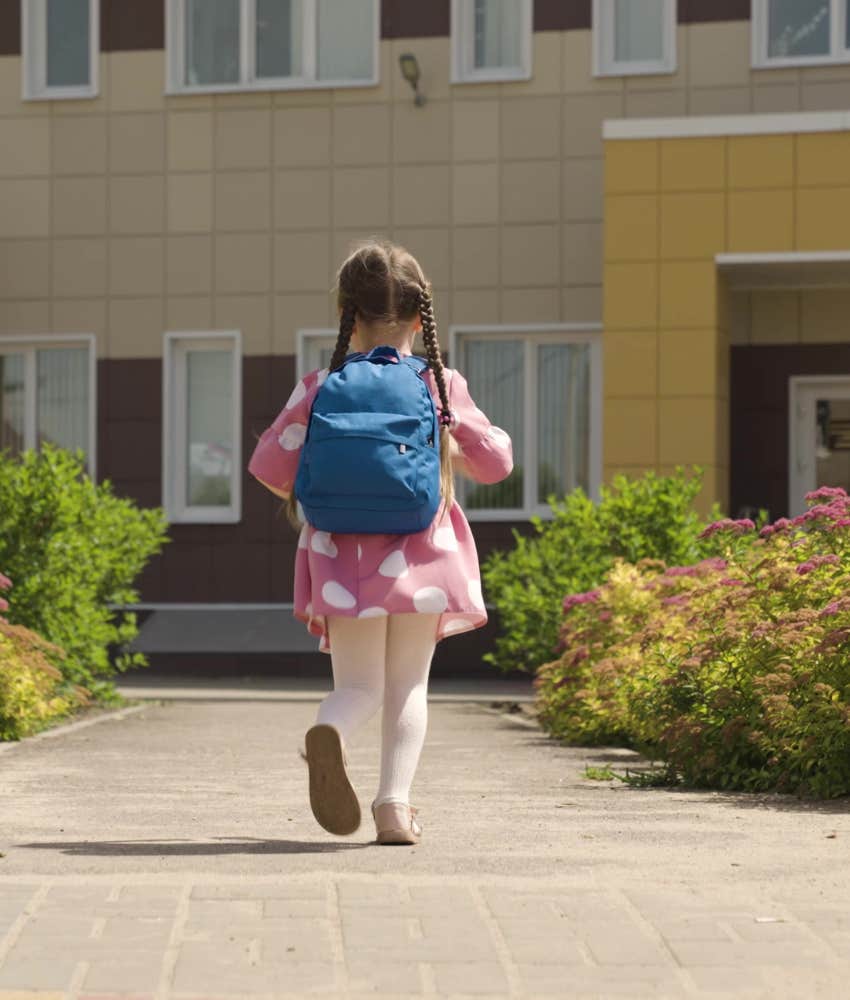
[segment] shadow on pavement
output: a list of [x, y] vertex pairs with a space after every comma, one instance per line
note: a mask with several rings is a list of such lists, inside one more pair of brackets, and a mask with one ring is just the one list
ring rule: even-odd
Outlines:
[[258, 838], [214, 838], [224, 843], [209, 843], [193, 841], [153, 841], [141, 840], [119, 841], [38, 842], [14, 845], [20, 848], [58, 850], [70, 856], [196, 856], [250, 854], [279, 854], [324, 853], [362, 849], [375, 846], [374, 842], [366, 843], [329, 843], [262, 839]]

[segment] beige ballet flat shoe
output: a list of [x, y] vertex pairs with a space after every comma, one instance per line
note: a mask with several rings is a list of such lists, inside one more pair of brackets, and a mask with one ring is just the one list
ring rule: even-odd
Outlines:
[[371, 808], [376, 827], [376, 840], [378, 844], [393, 845], [405, 845], [418, 844], [423, 830], [415, 818], [418, 812], [417, 808], [403, 803], [393, 802], [385, 802], [376, 806], [373, 801]]
[[328, 832], [338, 835], [347, 835], [357, 831], [361, 822], [361, 810], [356, 794], [349, 780], [346, 769], [348, 761], [339, 731], [332, 725], [318, 724], [309, 729], [305, 736], [306, 753], [299, 751], [309, 768], [309, 792], [311, 808], [318, 823]]

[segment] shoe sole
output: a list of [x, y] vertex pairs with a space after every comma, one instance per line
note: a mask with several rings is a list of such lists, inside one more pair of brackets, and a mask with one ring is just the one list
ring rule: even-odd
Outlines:
[[379, 832], [376, 837], [376, 843], [383, 845], [415, 845], [419, 843], [419, 837], [403, 830], [393, 830]]
[[305, 747], [309, 772], [309, 792], [312, 811], [318, 823], [328, 832], [338, 835], [347, 835], [357, 831], [361, 822], [361, 813], [357, 796], [347, 776], [339, 731], [333, 726], [321, 724], [312, 727], [305, 735]]

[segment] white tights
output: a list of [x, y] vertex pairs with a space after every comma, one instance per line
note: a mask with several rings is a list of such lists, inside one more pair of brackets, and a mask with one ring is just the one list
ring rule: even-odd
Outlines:
[[344, 743], [383, 706], [382, 718], [380, 783], [375, 804], [390, 801], [408, 803], [410, 789], [424, 742], [427, 725], [427, 689], [429, 670], [435, 646], [439, 615], [415, 613], [361, 619], [339, 616], [327, 617], [335, 688], [320, 704], [316, 724], [333, 724], [340, 732]]

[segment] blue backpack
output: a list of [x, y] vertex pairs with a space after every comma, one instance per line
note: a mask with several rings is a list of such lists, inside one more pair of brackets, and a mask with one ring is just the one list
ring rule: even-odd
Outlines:
[[314, 400], [294, 486], [295, 497], [301, 504], [307, 521], [319, 530], [341, 533], [413, 533], [427, 528], [440, 505], [440, 445], [436, 407], [422, 375], [428, 364], [419, 357], [402, 357], [394, 347], [378, 347], [367, 353], [349, 353], [341, 368], [329, 374]]

